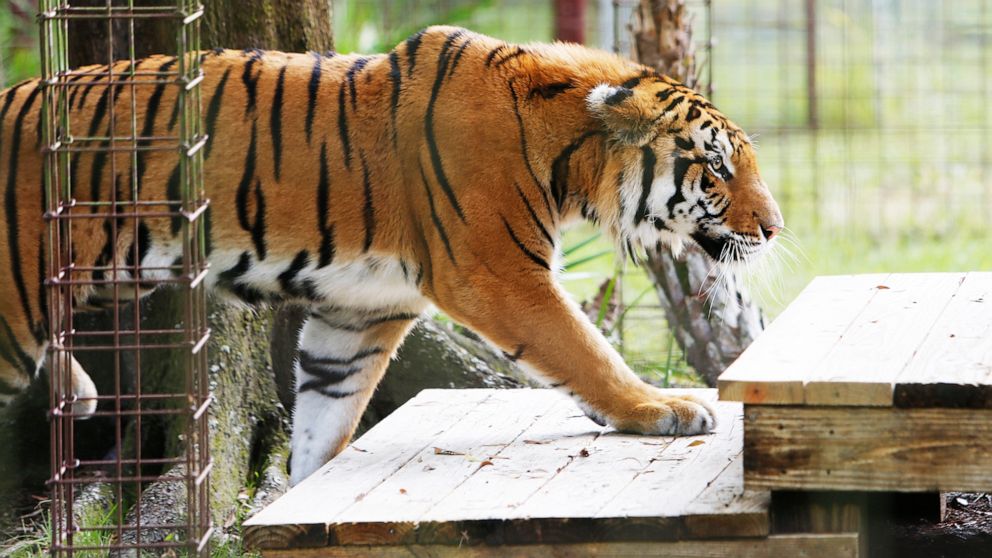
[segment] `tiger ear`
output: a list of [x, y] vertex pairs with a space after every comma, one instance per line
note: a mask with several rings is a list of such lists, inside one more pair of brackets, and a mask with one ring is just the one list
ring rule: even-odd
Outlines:
[[639, 102], [633, 90], [627, 87], [602, 84], [592, 89], [586, 97], [587, 105], [591, 113], [602, 122], [613, 138], [620, 143], [633, 146], [642, 146], [650, 138], [653, 124], [653, 119]]

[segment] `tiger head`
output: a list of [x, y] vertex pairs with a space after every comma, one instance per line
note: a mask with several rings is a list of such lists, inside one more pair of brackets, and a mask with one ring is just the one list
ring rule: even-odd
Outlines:
[[620, 189], [619, 202], [607, 224], [617, 238], [628, 251], [660, 250], [666, 244], [678, 253], [686, 242], [696, 243], [714, 260], [724, 263], [748, 262], [766, 250], [784, 226], [783, 216], [759, 173], [753, 146], [748, 137], [705, 99], [690, 89], [664, 76], [646, 73], [621, 85], [598, 85], [586, 97], [588, 107], [608, 134], [607, 158], [603, 192], [616, 199], [616, 188]]

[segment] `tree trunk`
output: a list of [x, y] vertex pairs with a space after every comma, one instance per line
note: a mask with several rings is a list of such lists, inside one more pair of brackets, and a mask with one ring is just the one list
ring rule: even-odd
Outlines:
[[[676, 257], [669, 253], [649, 253], [645, 268], [654, 285], [670, 327], [688, 362], [710, 386], [715, 386], [717, 378], [765, 327], [762, 312], [737, 281], [729, 281], [726, 290], [711, 289], [715, 280], [712, 263], [700, 249], [693, 244]], [[690, 87], [699, 88], [691, 18], [686, 9], [684, 0], [641, 0], [632, 26], [634, 59], [682, 82]]]

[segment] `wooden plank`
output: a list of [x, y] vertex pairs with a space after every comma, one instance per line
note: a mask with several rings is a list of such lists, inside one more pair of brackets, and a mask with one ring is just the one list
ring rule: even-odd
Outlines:
[[858, 536], [855, 532], [842, 534], [778, 535], [765, 538], [664, 542], [594, 543], [555, 545], [477, 546], [440, 545], [388, 546], [343, 546], [315, 549], [269, 550], [262, 552], [266, 558], [347, 558], [356, 557], [409, 558], [413, 556], [424, 558], [464, 557], [469, 558], [492, 558], [510, 556], [521, 558], [542, 558], [551, 556], [561, 558], [611, 556], [633, 556], [675, 558], [714, 558], [731, 556], [737, 558], [856, 558], [858, 554]]
[[895, 405], [902, 407], [947, 407], [992, 408], [992, 272], [973, 272], [967, 274], [960, 287], [910, 363], [897, 378], [895, 389]]
[[456, 425], [436, 438], [430, 447], [426, 448], [365, 497], [340, 514], [350, 522], [404, 520], [419, 520], [438, 501], [465, 482], [474, 474], [484, 468], [483, 463], [503, 461], [501, 452], [517, 439], [545, 414], [563, 401], [572, 406], [572, 415], [579, 413], [572, 402], [550, 390], [506, 390], [491, 396]]
[[517, 510], [525, 501], [576, 459], [582, 459], [581, 452], [585, 449], [607, 429], [597, 425], [586, 417], [570, 399], [561, 396], [554, 406], [520, 436], [499, 453], [499, 459], [491, 460], [487, 466], [478, 468], [475, 474], [447, 495], [441, 498], [420, 518], [424, 521], [445, 521], [521, 517]]
[[[599, 437], [587, 448], [581, 459], [574, 460], [521, 506], [516, 511], [526, 517], [559, 517], [582, 518], [603, 517], [599, 514], [631, 482], [650, 467], [655, 460], [660, 459], [667, 447], [677, 439], [673, 437], [640, 437], [611, 432]], [[698, 396], [712, 399], [714, 395], [711, 390], [696, 390]], [[582, 498], [575, 497], [577, 487], [583, 488]], [[648, 513], [637, 513], [638, 517], [652, 515]], [[669, 513], [658, 517], [670, 517]]]
[[921, 492], [949, 491], [980, 492], [992, 490], [992, 409], [910, 409], [859, 407], [805, 407], [769, 406], [745, 406], [745, 480], [749, 488], [780, 490], [831, 490]]
[[[414, 412], [397, 412], [360, 440], [320, 472], [321, 482], [306, 481], [246, 524], [246, 543], [254, 548], [319, 547], [334, 545], [534, 544], [678, 539], [682, 538], [763, 536], [768, 534], [768, 493], [743, 492], [741, 403], [716, 402], [716, 390], [670, 390], [672, 394], [692, 393], [717, 405], [719, 425], [716, 434], [689, 438], [651, 437], [618, 434], [591, 423], [569, 399], [549, 390], [490, 391], [469, 400], [471, 407], [443, 420], [428, 419], [438, 412], [421, 396]], [[433, 420], [446, 426], [428, 428], [429, 436], [420, 431]]]
[[706, 487], [685, 509], [683, 517], [686, 538], [697, 539], [718, 536], [724, 532], [728, 536], [738, 536], [742, 537], [765, 536], [770, 532], [770, 520], [769, 515], [771, 492], [744, 488], [743, 451], [734, 457], [729, 467]]
[[[314, 544], [326, 544], [326, 518], [332, 518], [360, 498], [417, 455], [442, 433], [456, 424], [498, 390], [425, 390], [392, 414], [390, 420], [382, 421], [331, 461], [296, 487], [244, 523], [246, 540], [256, 547], [281, 546], [288, 540], [303, 541]], [[348, 483], [340, 482], [340, 478], [348, 478]], [[417, 428], [410, 428], [409, 424], [418, 424]]]
[[890, 275], [822, 361], [808, 374], [805, 389], [805, 404], [815, 405], [891, 406], [893, 401], [893, 388], [897, 376], [910, 361], [964, 279], [963, 273], [914, 273]]
[[596, 517], [649, 516], [666, 517], [678, 517], [685, 514], [686, 510], [705, 489], [731, 467], [735, 458], [742, 453], [743, 426], [742, 421], [743, 405], [733, 402], [714, 402], [717, 413], [717, 428], [713, 435], [677, 438], [644, 468], [605, 506], [597, 512]]
[[720, 377], [718, 383], [721, 399], [756, 404], [802, 404], [805, 400], [804, 386], [807, 374], [823, 360], [855, 319], [888, 278], [888, 274], [870, 274], [866, 275], [816, 277], [797, 298]]

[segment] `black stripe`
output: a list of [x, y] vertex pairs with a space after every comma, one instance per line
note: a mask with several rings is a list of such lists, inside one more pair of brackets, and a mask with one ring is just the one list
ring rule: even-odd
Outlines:
[[502, 353], [505, 358], [510, 361], [515, 362], [519, 360], [523, 354], [525, 347], [522, 343], [516, 346], [514, 353], [510, 353], [503, 351]]
[[296, 278], [299, 273], [309, 265], [310, 261], [310, 257], [307, 250], [300, 250], [291, 263], [284, 272], [280, 273], [277, 279], [283, 290], [289, 295], [304, 298], [310, 300], [318, 300], [319, 296], [313, 283], [307, 280], [297, 283]]
[[90, 199], [93, 201], [99, 201], [101, 196], [102, 179], [103, 171], [107, 161], [108, 152], [106, 150], [109, 146], [109, 141], [105, 140], [100, 142], [100, 150], [94, 153], [90, 179]]
[[680, 136], [675, 136], [675, 142], [677, 147], [685, 151], [691, 151], [695, 148], [695, 144], [691, 138], [684, 138]]
[[246, 273], [251, 267], [251, 254], [246, 251], [241, 253], [238, 262], [232, 267], [218, 274], [218, 284], [228, 286], [233, 285], [236, 280]]
[[419, 165], [422, 180], [427, 194], [432, 221], [445, 247], [447, 255], [452, 264], [457, 265], [451, 246], [449, 239], [442, 222], [437, 213], [433, 195], [430, 188], [428, 180], [424, 172], [422, 165]]
[[[168, 200], [182, 200], [180, 184], [180, 166], [178, 163], [170, 174], [167, 183], [166, 194]], [[173, 237], [177, 236], [181, 230], [184, 219], [183, 215], [175, 214], [170, 219], [170, 232]]]
[[501, 218], [505, 227], [511, 238], [519, 249], [530, 259], [542, 267], [546, 269], [550, 270], [550, 267], [546, 261], [542, 258], [527, 248], [516, 235], [506, 218], [501, 215]]
[[518, 46], [514, 46], [514, 51], [510, 54], [506, 56], [495, 62], [494, 66], [497, 67], [501, 66], [514, 59], [527, 53], [525, 50]]
[[346, 358], [324, 357], [315, 357], [301, 350], [301, 359], [305, 353], [306, 358], [315, 364], [323, 366], [345, 366], [353, 364], [359, 360], [363, 359], [370, 356], [384, 353], [384, 349], [380, 347], [370, 347], [356, 352], [353, 356]]
[[94, 112], [93, 120], [91, 120], [87, 135], [91, 137], [95, 135], [99, 128], [102, 122], [109, 104], [109, 95], [111, 88], [105, 86], [102, 94], [101, 94]]
[[256, 108], [257, 96], [257, 84], [261, 74], [260, 70], [258, 75], [253, 77], [251, 72], [254, 64], [262, 58], [263, 52], [258, 49], [245, 50], [246, 53], [250, 53], [250, 58], [245, 64], [242, 76], [243, 83], [246, 89], [247, 97], [247, 101], [245, 111], [245, 116], [254, 113]]
[[124, 80], [133, 79], [133, 75], [128, 75], [135, 71], [136, 71], [138, 67], [143, 61], [132, 62], [128, 62], [124, 69], [112, 78], [120, 82], [113, 88], [113, 100], [115, 104], [120, 96], [121, 92], [125, 86]]
[[[25, 81], [14, 86], [6, 91], [4, 103], [0, 112], [0, 127], [2, 127], [6, 117], [6, 115], [13, 100], [15, 99], [17, 90], [18, 90], [29, 82]], [[3, 135], [4, 134], [0, 133], [0, 151], [2, 151]]]
[[10, 361], [10, 353], [13, 352], [13, 355], [20, 364], [20, 367], [28, 377], [33, 377], [37, 368], [37, 362], [26, 353], [18, 342], [7, 320], [2, 316], [0, 316], [0, 324], [3, 328], [3, 333], [8, 341], [8, 347], [4, 352], [5, 354], [4, 359]]
[[280, 179], [281, 171], [282, 143], [282, 113], [284, 97], [285, 77], [288, 66], [283, 66], [280, 70], [270, 112], [270, 130], [273, 148], [273, 155], [274, 173], [277, 183]]
[[552, 195], [559, 210], [563, 207], [568, 193], [568, 183], [570, 163], [570, 158], [584, 143], [588, 138], [602, 134], [597, 131], [587, 131], [572, 142], [555, 158], [552, 164], [552, 169], [550, 181], [550, 187]]
[[[78, 109], [82, 109], [85, 105], [86, 99], [96, 86], [95, 82], [99, 79], [95, 77], [91, 80], [82, 88], [82, 94], [79, 98], [79, 103], [77, 107]], [[105, 71], [106, 65], [100, 69]]]
[[649, 145], [642, 146], [642, 170], [641, 193], [638, 205], [634, 217], [634, 225], [636, 226], [646, 219], [647, 215], [647, 203], [653, 184], [655, 173], [655, 167], [657, 160], [656, 155], [653, 150]]
[[394, 49], [389, 55], [390, 70], [389, 75], [392, 85], [391, 102], [390, 107], [392, 128], [391, 129], [391, 137], [394, 149], [397, 148], [397, 113], [401, 90], [401, 86], [402, 74], [398, 62], [398, 55]]
[[659, 102], [664, 102], [669, 99], [671, 95], [678, 91], [674, 88], [669, 88], [656, 93], [656, 97]]
[[[264, 260], [266, 256], [266, 246], [264, 237], [265, 231], [265, 199], [261, 189], [261, 182], [255, 175], [257, 148], [257, 124], [253, 122], [249, 147], [245, 162], [244, 171], [236, 195], [238, 222], [243, 230], [250, 232], [259, 260]], [[255, 215], [253, 223], [249, 221], [248, 208], [248, 200], [254, 178]]]
[[[133, 270], [132, 277], [141, 280], [141, 274], [136, 268], [143, 260], [151, 245], [151, 234], [149, 228], [143, 221], [139, 221], [138, 225], [136, 242], [133, 240], [131, 245], [127, 250], [125, 258], [125, 269]], [[154, 285], [138, 284], [142, 288], [154, 288]]]
[[450, 59], [450, 47], [455, 40], [462, 35], [464, 31], [458, 30], [448, 36], [440, 51], [437, 73], [428, 105], [425, 120], [425, 129], [432, 166], [439, 184], [460, 219], [464, 222], [465, 216], [448, 179], [444, 171], [443, 164], [436, 140], [433, 121], [434, 115], [434, 109]]
[[525, 128], [522, 116], [519, 110], [519, 99], [514, 87], [514, 81], [512, 78], [507, 85], [510, 92], [513, 103], [514, 113], [517, 121], [521, 153], [524, 160], [525, 166], [533, 182], [541, 194], [546, 210], [554, 222], [558, 216], [552, 209], [547, 188], [544, 184], [537, 176], [530, 161]]
[[354, 367], [340, 368], [344, 366], [333, 359], [323, 359], [315, 357], [308, 352], [301, 350], [298, 362], [302, 371], [315, 379], [302, 383], [299, 391], [315, 390], [343, 382], [353, 375], [362, 371], [362, 367]]
[[[356, 392], [345, 392], [334, 390], [320, 389], [315, 390], [315, 392], [323, 396], [335, 399], [341, 399], [349, 397], [355, 395]], [[304, 391], [301, 385], [300, 392]]]
[[[33, 326], [35, 322], [29, 301], [21, 264], [17, 200], [17, 177], [21, 136], [23, 128], [23, 120], [33, 105], [41, 89], [36, 87], [21, 106], [13, 124], [10, 159], [8, 169], [8, 181], [5, 196], [5, 203], [7, 230], [8, 252], [13, 277], [27, 322]], [[39, 344], [43, 339], [38, 336], [36, 330], [35, 337]]]
[[247, 303], [252, 304], [265, 300], [265, 295], [257, 289], [243, 284], [237, 283], [237, 279], [249, 271], [252, 265], [250, 252], [242, 252], [237, 263], [231, 268], [220, 273], [218, 277], [217, 286], [228, 290], [243, 300]]
[[553, 247], [555, 243], [552, 237], [545, 226], [538, 217], [530, 203], [516, 182], [514, 182], [514, 186], [519, 196], [524, 203], [527, 210], [532, 219], [550, 245]]
[[456, 52], [451, 63], [451, 67], [448, 73], [449, 80], [453, 75], [460, 60], [466, 48], [471, 44], [472, 40], [473, 39], [469, 38], [463, 43]]
[[348, 85], [351, 98], [352, 111], [357, 111], [357, 94], [355, 80], [356, 75], [361, 72], [371, 59], [370, 57], [361, 57], [356, 59], [346, 72], [346, 81]]
[[237, 213], [239, 225], [245, 230], [250, 230], [250, 224], [248, 218], [248, 212], [247, 201], [251, 183], [255, 173], [257, 142], [257, 125], [253, 123], [250, 142], [246, 156], [242, 178], [240, 180], [236, 196]]
[[[164, 92], [167, 84], [164, 81], [156, 85], [152, 93], [149, 97], [144, 117], [144, 123], [140, 134], [143, 139], [139, 139], [138, 144], [141, 147], [146, 147], [150, 145], [151, 141], [147, 138], [151, 136], [154, 130], [154, 125]], [[138, 188], [140, 189], [143, 183], [143, 179], [147, 164], [148, 151], [139, 151], [137, 155], [137, 172]], [[177, 58], [173, 58], [160, 65], [156, 72], [166, 72], [177, 63]]]
[[355, 332], [361, 332], [375, 326], [390, 322], [399, 321], [407, 321], [414, 320], [420, 317], [419, 314], [411, 313], [406, 312], [375, 317], [356, 323], [343, 322], [334, 320], [332, 316], [328, 316], [317, 312], [312, 312], [311, 316], [316, 318], [330, 328], [344, 331]]
[[169, 118], [168, 125], [168, 131], [173, 131], [177, 123], [181, 105], [179, 101], [179, 96], [175, 95], [172, 110]]
[[93, 267], [99, 268], [92, 272], [92, 279], [99, 281], [104, 279], [105, 271], [101, 268], [108, 265], [113, 255], [115, 242], [114, 233], [110, 219], [105, 219], [103, 223], [104, 244]]
[[214, 133], [216, 124], [222, 105], [222, 101], [225, 88], [231, 70], [230, 66], [224, 73], [209, 103], [205, 120], [206, 128], [206, 132], [209, 138], [207, 145], [205, 146], [204, 159], [208, 158], [211, 152], [212, 147], [216, 140]]
[[311, 141], [313, 125], [322, 70], [322, 59], [321, 55], [317, 53], [312, 53], [315, 60], [308, 86], [308, 103], [305, 127], [307, 142], [308, 146]]
[[575, 85], [569, 82], [563, 82], [559, 83], [552, 83], [532, 88], [528, 94], [528, 99], [533, 99], [536, 95], [546, 100], [549, 100], [571, 89], [575, 88]]
[[[71, 87], [72, 92], [69, 96], [67, 104], [68, 108], [72, 111], [72, 107], [75, 105], [75, 101], [79, 92], [83, 90], [84, 86], [81, 84], [76, 84]], [[75, 83], [79, 81], [83, 78], [89, 74], [82, 73], [73, 76], [67, 83]]]
[[365, 229], [365, 235], [363, 247], [363, 253], [368, 252], [372, 244], [374, 238], [376, 226], [374, 206], [373, 202], [370, 175], [364, 153], [360, 154], [362, 166], [364, 201], [363, 210], [363, 214]]
[[662, 112], [665, 113], [669, 112], [682, 102], [685, 98], [685, 96], [678, 96], [671, 101], [663, 110]]
[[412, 76], [416, 62], [416, 58], [417, 52], [421, 44], [423, 36], [425, 32], [424, 29], [408, 38], [406, 41], [406, 51], [408, 62], [407, 74], [409, 78]]
[[204, 220], [203, 229], [205, 248], [205, 253], [208, 257], [212, 251], [212, 213], [211, 206], [208, 204], [207, 208], [204, 213]]
[[491, 65], [495, 57], [504, 49], [508, 48], [508, 44], [502, 44], [489, 52], [485, 60], [485, 66], [488, 67]]
[[350, 171], [351, 157], [351, 151], [346, 109], [346, 105], [345, 94], [346, 96], [345, 82], [341, 82], [338, 98], [338, 122], [339, 134], [346, 168]]
[[334, 234], [334, 224], [328, 224], [328, 216], [330, 205], [330, 179], [328, 165], [326, 141], [321, 147], [317, 195], [317, 220], [321, 238], [320, 253], [317, 268], [325, 267], [333, 261], [335, 255]]
[[667, 200], [666, 205], [668, 210], [669, 216], [673, 216], [675, 205], [686, 200], [682, 189], [684, 180], [689, 169], [697, 161], [693, 159], [678, 157], [675, 161], [673, 167], [673, 175], [674, 179], [675, 193]]
[[266, 202], [262, 188], [260, 179], [256, 178], [254, 189], [255, 201], [255, 218], [251, 230], [251, 234], [254, 245], [260, 261], [265, 259], [267, 251], [265, 237], [265, 220]]
[[[46, 256], [46, 242], [43, 240], [39, 242], [37, 263], [38, 267], [38, 276], [36, 284], [38, 291], [38, 305], [40, 314], [39, 321], [41, 329], [41, 336], [48, 338], [49, 322], [49, 318], [47, 294], [47, 290], [44, 285], [47, 274], [45, 254]], [[46, 197], [42, 196], [42, 204], [44, 207]], [[45, 213], [43, 208], [41, 213]]]

